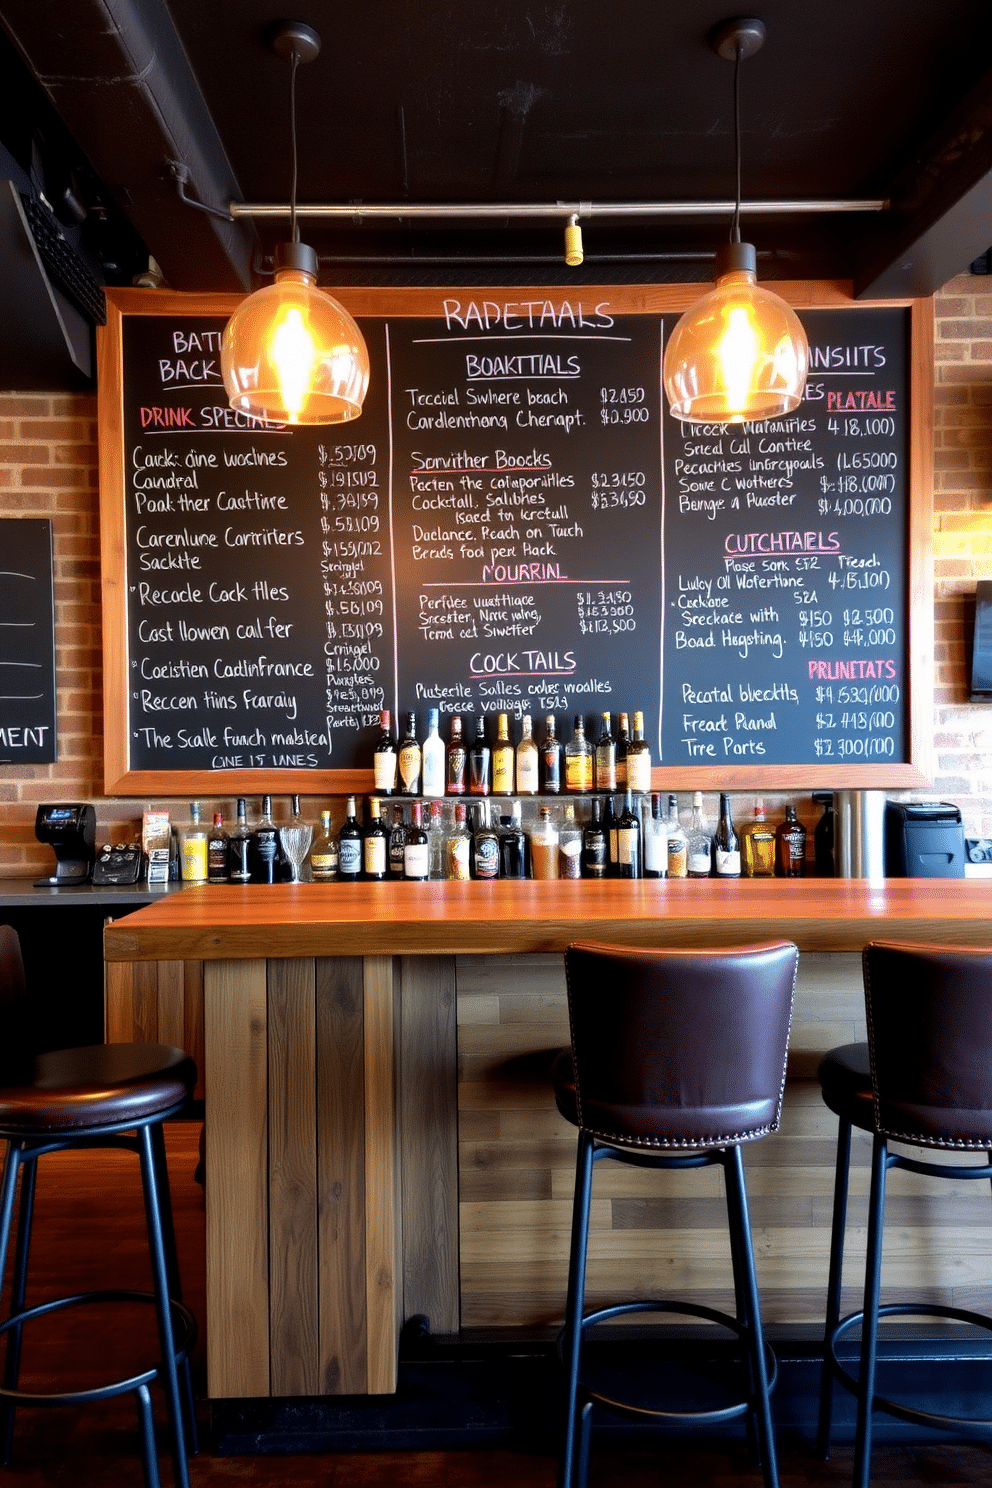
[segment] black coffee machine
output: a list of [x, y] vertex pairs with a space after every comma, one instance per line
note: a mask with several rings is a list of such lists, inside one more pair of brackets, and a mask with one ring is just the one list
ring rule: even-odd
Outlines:
[[35, 829], [37, 839], [52, 846], [57, 860], [55, 876], [37, 880], [34, 886], [55, 888], [79, 886], [89, 882], [95, 855], [95, 836], [96, 820], [94, 807], [90, 804], [73, 803], [64, 805], [50, 804], [40, 805], [37, 810]]

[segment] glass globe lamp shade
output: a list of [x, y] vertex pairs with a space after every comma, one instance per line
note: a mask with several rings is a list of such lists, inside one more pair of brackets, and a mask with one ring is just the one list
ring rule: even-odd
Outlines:
[[222, 336], [221, 365], [231, 408], [269, 421], [294, 425], [338, 423], [359, 416], [370, 378], [367, 347], [355, 320], [334, 298], [316, 287], [317, 260], [312, 248], [294, 242], [277, 248], [275, 282], [248, 296], [229, 319]]
[[735, 423], [766, 420], [792, 412], [802, 400], [808, 367], [808, 341], [799, 319], [789, 305], [756, 282], [756, 252], [751, 244], [733, 243], [722, 250], [717, 262], [716, 287], [683, 314], [671, 335], [664, 356], [663, 379], [672, 414], [680, 420], [707, 423]]

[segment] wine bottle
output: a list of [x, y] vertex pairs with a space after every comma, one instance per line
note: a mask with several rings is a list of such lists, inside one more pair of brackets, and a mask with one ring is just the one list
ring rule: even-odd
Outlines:
[[180, 860], [182, 881], [189, 884], [206, 882], [208, 876], [207, 853], [208, 832], [201, 822], [201, 806], [198, 800], [190, 803], [190, 822], [183, 830], [180, 839]]
[[[629, 732], [629, 721], [627, 713], [621, 712], [618, 716], [618, 730], [616, 744], [616, 789], [625, 791], [628, 785], [627, 762], [630, 741]], [[631, 789], [639, 789], [631, 784]]]
[[373, 796], [370, 800], [370, 819], [363, 836], [363, 870], [365, 879], [369, 881], [382, 881], [386, 879], [388, 871], [388, 835], [380, 817], [381, 805], [379, 799]]
[[797, 818], [795, 805], [787, 805], [785, 821], [776, 828], [776, 875], [783, 877], [798, 877], [803, 875], [805, 866], [806, 830]]
[[570, 801], [564, 806], [563, 818], [559, 827], [559, 842], [558, 875], [560, 879], [579, 879], [581, 875], [581, 861], [583, 833], [575, 819], [575, 807]]
[[265, 795], [262, 799], [262, 815], [251, 836], [251, 883], [272, 884], [277, 881], [279, 850], [278, 833], [271, 816], [271, 796]]
[[528, 714], [524, 714], [521, 721], [522, 736], [516, 750], [516, 794], [529, 796], [537, 794], [539, 787], [539, 753], [532, 731], [532, 717]]
[[688, 848], [687, 877], [692, 878], [707, 878], [711, 875], [712, 865], [712, 837], [702, 815], [702, 793], [697, 791], [693, 793], [692, 817], [688, 833]]
[[392, 811], [392, 823], [389, 837], [388, 850], [389, 874], [394, 879], [402, 878], [404, 863], [404, 851], [406, 840], [406, 829], [404, 821], [403, 806], [395, 804]]
[[635, 809], [632, 792], [628, 789], [625, 795], [624, 809], [619, 819], [617, 831], [618, 841], [618, 860], [619, 876], [624, 879], [641, 879], [643, 870], [641, 822], [639, 812]]
[[666, 878], [668, 874], [668, 829], [664, 814], [664, 801], [661, 794], [655, 792], [651, 797], [651, 814], [644, 826], [644, 878]]
[[513, 794], [514, 781], [515, 749], [509, 737], [507, 713], [500, 713], [498, 717], [496, 742], [492, 750], [492, 791], [494, 795], [509, 796]]
[[459, 881], [468, 881], [471, 875], [472, 834], [467, 825], [467, 806], [459, 801], [455, 807], [455, 820], [446, 840], [446, 866], [445, 877], [450, 880]]
[[429, 708], [428, 713], [428, 734], [422, 747], [421, 773], [422, 777], [421, 791], [425, 797], [434, 798], [444, 797], [446, 782], [446, 749], [438, 733], [439, 713], [438, 708]]
[[467, 773], [467, 750], [463, 739], [462, 722], [460, 715], [453, 715], [451, 723], [450, 739], [446, 753], [446, 790], [449, 795], [462, 796], [466, 793]]
[[334, 881], [338, 875], [339, 850], [337, 840], [332, 831], [332, 812], [326, 809], [321, 811], [320, 829], [313, 842], [310, 854], [310, 870], [313, 881], [317, 883]]
[[353, 795], [346, 798], [346, 818], [338, 834], [338, 877], [341, 882], [356, 883], [360, 880], [362, 867], [362, 831], [357, 818], [356, 799]]
[[236, 825], [228, 840], [228, 881], [238, 884], [248, 884], [251, 878], [251, 838], [247, 823], [245, 798], [237, 798]]
[[618, 877], [619, 849], [617, 833], [619, 820], [612, 794], [607, 794], [603, 801], [603, 827], [606, 844], [606, 876], [611, 877]]
[[472, 877], [477, 880], [490, 881], [499, 878], [500, 859], [498, 835], [492, 824], [488, 802], [480, 802], [474, 807], [475, 817], [475, 828], [473, 834], [472, 861]]
[[397, 781], [397, 757], [396, 744], [391, 732], [391, 715], [389, 710], [382, 710], [380, 714], [380, 736], [374, 748], [373, 759], [374, 785], [376, 792], [388, 796], [395, 792]]
[[546, 716], [545, 733], [539, 761], [540, 767], [541, 788], [542, 794], [558, 796], [561, 792], [563, 772], [563, 746], [557, 736], [555, 715], [551, 714]]
[[485, 737], [485, 719], [481, 715], [476, 721], [476, 736], [469, 752], [468, 771], [468, 784], [469, 794], [476, 796], [489, 796], [491, 787], [491, 752]]
[[602, 805], [599, 797], [594, 797], [591, 804], [591, 816], [583, 831], [582, 854], [582, 876], [586, 878], [602, 879], [606, 877], [608, 866], [608, 846], [602, 820]]
[[207, 844], [207, 881], [211, 883], [222, 883], [228, 880], [228, 851], [229, 839], [223, 825], [223, 813], [215, 812], [213, 818], [213, 825], [208, 835]]
[[408, 828], [404, 850], [404, 879], [408, 881], [427, 882], [429, 878], [429, 839], [422, 822], [422, 803], [417, 799], [411, 806], [412, 822]]
[[668, 878], [686, 879], [688, 869], [688, 839], [678, 814], [678, 799], [676, 793], [670, 793], [668, 799], [668, 814], [666, 823], [668, 839]]
[[400, 788], [404, 795], [419, 795], [422, 760], [421, 747], [416, 736], [416, 714], [411, 712], [407, 714], [407, 729], [398, 753], [398, 769]]
[[596, 743], [594, 755], [594, 776], [595, 790], [603, 792], [611, 792], [617, 790], [617, 757], [616, 744], [611, 731], [611, 714], [605, 710], [602, 714], [602, 728]]
[[775, 869], [775, 832], [766, 821], [764, 802], [759, 797], [754, 806], [754, 820], [743, 829], [741, 849], [743, 874], [748, 878], [773, 877]]
[[627, 747], [626, 764], [626, 784], [632, 791], [647, 794], [651, 789], [651, 770], [652, 764], [650, 747], [644, 737], [643, 713], [637, 710], [634, 715], [633, 737]]
[[585, 794], [591, 792], [593, 784], [593, 750], [585, 734], [584, 721], [581, 715], [575, 715], [573, 735], [564, 750], [565, 782], [565, 791], [569, 794]]
[[738, 836], [734, 827], [729, 793], [721, 792], [719, 820], [714, 838], [714, 853], [716, 876], [727, 879], [741, 878], [741, 855]]

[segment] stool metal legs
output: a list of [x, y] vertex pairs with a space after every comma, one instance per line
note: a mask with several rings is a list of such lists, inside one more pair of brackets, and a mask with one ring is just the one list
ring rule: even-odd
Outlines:
[[830, 1351], [835, 1330], [840, 1320], [840, 1312], [852, 1137], [852, 1123], [842, 1116], [839, 1121], [831, 1231], [830, 1251], [817, 1445], [818, 1454], [825, 1460], [829, 1460], [834, 1374]]

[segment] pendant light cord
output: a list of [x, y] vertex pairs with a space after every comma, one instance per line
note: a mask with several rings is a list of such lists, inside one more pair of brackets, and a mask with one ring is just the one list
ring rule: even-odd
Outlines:
[[296, 111], [296, 75], [300, 58], [295, 50], [291, 59], [290, 91], [291, 147], [292, 170], [290, 204], [290, 226], [291, 240], [295, 243], [299, 241], [299, 232], [297, 220], [297, 189], [298, 157]]
[[742, 153], [741, 132], [740, 79], [742, 62], [744, 53], [742, 43], [737, 41], [734, 68], [734, 119], [736, 184], [735, 195], [735, 207], [731, 224], [730, 242], [737, 243], [741, 242], [740, 225], [740, 218], [742, 187], [741, 158]]

